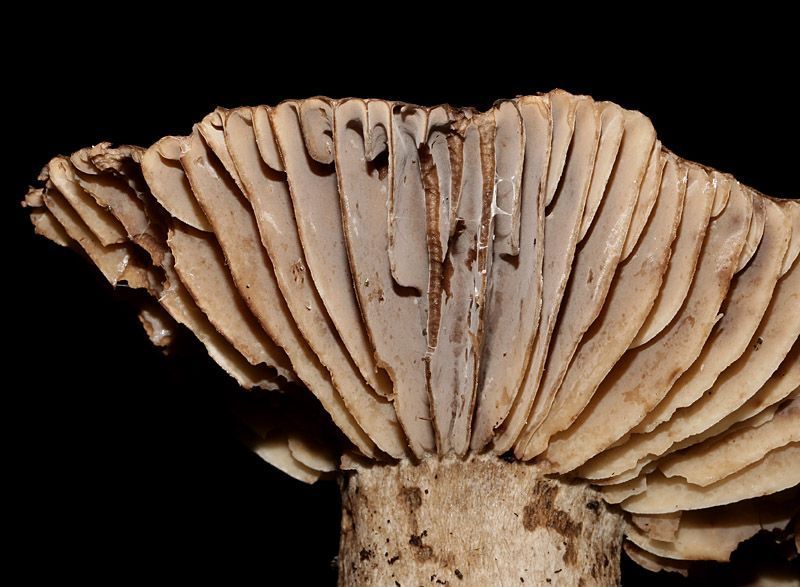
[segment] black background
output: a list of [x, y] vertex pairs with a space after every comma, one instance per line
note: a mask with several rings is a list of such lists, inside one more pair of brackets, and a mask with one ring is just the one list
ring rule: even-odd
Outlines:
[[[226, 406], [236, 386], [205, 358], [201, 347], [185, 335], [172, 356], [165, 357], [148, 343], [132, 311], [86, 261], [34, 235], [19, 200], [49, 157], [104, 140], [147, 146], [165, 134], [187, 134], [192, 124], [216, 106], [239, 106], [313, 95], [383, 97], [425, 104], [444, 102], [486, 108], [497, 98], [561, 88], [638, 109], [652, 118], [663, 144], [680, 155], [718, 168], [772, 196], [797, 197], [797, 113], [786, 79], [796, 65], [791, 53], [772, 46], [762, 54], [734, 53], [739, 37], [719, 35], [716, 50], [683, 55], [659, 48], [646, 36], [620, 48], [590, 49], [576, 59], [555, 63], [563, 39], [541, 45], [532, 35], [527, 46], [484, 45], [479, 62], [465, 56], [465, 32], [444, 29], [429, 38], [409, 40], [407, 53], [388, 55], [385, 41], [372, 36], [348, 44], [298, 28], [286, 47], [269, 43], [269, 30], [282, 22], [256, 23], [247, 47], [236, 49], [214, 34], [224, 28], [236, 38], [241, 21], [210, 12], [193, 28], [183, 24], [121, 31], [119, 18], [102, 30], [59, 22], [60, 14], [32, 27], [29, 42], [5, 47], [6, 98], [2, 212], [6, 269], [5, 341], [9, 348], [2, 412], [7, 436], [7, 518], [13, 539], [12, 558], [31, 579], [60, 577], [116, 584], [123, 580], [212, 579], [228, 584], [297, 582], [334, 585], [339, 513], [336, 485], [330, 481], [306, 487], [267, 466], [238, 443]], [[731, 584], [748, 571], [710, 565], [692, 581], [648, 574], [626, 562], [623, 585]], [[739, 552], [738, 559], [777, 557], [764, 547]], [[292, 46], [315, 51], [315, 57], [291, 56]], [[33, 57], [26, 47], [34, 45], [51, 57]], [[676, 33], [669, 41], [681, 46], [684, 37]], [[460, 41], [439, 47], [442, 36]], [[431, 58], [434, 49], [452, 58]]]

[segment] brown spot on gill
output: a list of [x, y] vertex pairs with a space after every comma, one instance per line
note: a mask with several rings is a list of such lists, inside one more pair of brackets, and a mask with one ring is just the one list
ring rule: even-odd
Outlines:
[[455, 213], [458, 208], [461, 196], [461, 189], [463, 173], [463, 147], [467, 118], [462, 110], [458, 110], [449, 108], [448, 114], [452, 122], [451, 124], [452, 132], [447, 135], [447, 141], [450, 158], [451, 185], [450, 220], [450, 231], [451, 237], [455, 229], [454, 225], [455, 219]]
[[429, 310], [427, 327], [428, 347], [432, 349], [438, 345], [438, 335], [441, 316], [441, 296], [443, 277], [443, 252], [439, 236], [440, 232], [440, 194], [438, 173], [428, 145], [423, 143], [418, 150], [423, 187], [425, 195], [426, 217], [426, 238], [429, 264], [428, 295]]
[[296, 283], [303, 284], [305, 277], [305, 267], [302, 261], [297, 261], [291, 265], [291, 271], [293, 278]]
[[382, 288], [379, 286], [371, 290], [367, 297], [369, 302], [383, 302], [385, 299], [384, 292]]
[[471, 271], [474, 263], [477, 257], [477, 251], [475, 247], [470, 247], [467, 252], [467, 254], [465, 258], [464, 263], [467, 269]]
[[[483, 180], [481, 223], [478, 242], [478, 262], [479, 270], [484, 271], [487, 267], [489, 251], [489, 242], [491, 237], [493, 221], [493, 215], [492, 204], [494, 200], [496, 187], [495, 185], [496, 165], [495, 149], [497, 129], [493, 112], [478, 116], [478, 126], [480, 141], [481, 168]], [[483, 272], [482, 279], [485, 285], [488, 276], [488, 272]], [[485, 287], [481, 287], [481, 299], [485, 292]]]

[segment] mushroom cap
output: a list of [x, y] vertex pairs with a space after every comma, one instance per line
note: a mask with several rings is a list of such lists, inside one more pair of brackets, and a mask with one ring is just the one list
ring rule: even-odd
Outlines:
[[179, 323], [198, 337], [213, 360], [252, 393], [239, 405], [245, 440], [262, 458], [297, 479], [311, 483], [340, 469], [342, 457], [387, 462], [508, 451], [548, 472], [596, 483], [607, 501], [629, 512], [628, 553], [643, 566], [685, 572], [687, 559], [726, 560], [738, 544], [762, 528], [784, 530], [797, 511], [800, 411], [800, 203], [769, 198], [721, 173], [687, 161], [662, 147], [649, 120], [640, 113], [558, 90], [499, 102], [485, 113], [445, 106], [425, 107], [380, 100], [311, 98], [252, 108], [216, 109], [184, 137], [165, 137], [147, 149], [103, 143], [51, 161], [24, 200], [37, 233], [86, 255], [112, 285], [126, 285], [141, 292], [140, 320], [154, 345], [168, 346]]

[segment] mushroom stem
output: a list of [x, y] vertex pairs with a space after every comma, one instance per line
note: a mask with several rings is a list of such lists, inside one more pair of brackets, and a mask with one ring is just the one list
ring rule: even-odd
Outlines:
[[484, 455], [462, 460], [426, 460], [419, 464], [404, 463], [393, 465], [353, 464], [340, 482], [343, 506], [339, 564], [339, 585], [546, 585], [618, 585], [623, 521], [620, 514], [607, 508], [597, 492], [586, 485], [541, 477], [535, 467]]

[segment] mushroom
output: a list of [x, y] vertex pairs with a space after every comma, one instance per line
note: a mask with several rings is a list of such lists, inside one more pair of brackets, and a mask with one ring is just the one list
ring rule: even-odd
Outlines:
[[37, 233], [87, 256], [110, 283], [134, 289], [144, 331], [158, 347], [173, 344], [181, 324], [203, 342], [209, 355], [246, 390], [236, 401], [244, 440], [263, 459], [303, 483], [338, 475], [343, 498], [340, 585], [437, 582], [442, 584], [618, 584], [621, 549], [646, 569], [688, 573], [698, 560], [726, 561], [738, 545], [763, 529], [795, 542], [800, 451], [800, 204], [765, 197], [732, 177], [684, 160], [661, 145], [649, 120], [638, 112], [559, 91], [499, 102], [486, 112], [442, 106], [429, 108], [380, 100], [318, 98], [212, 112], [183, 137], [164, 137], [147, 149], [103, 143], [51, 161], [23, 200]]

